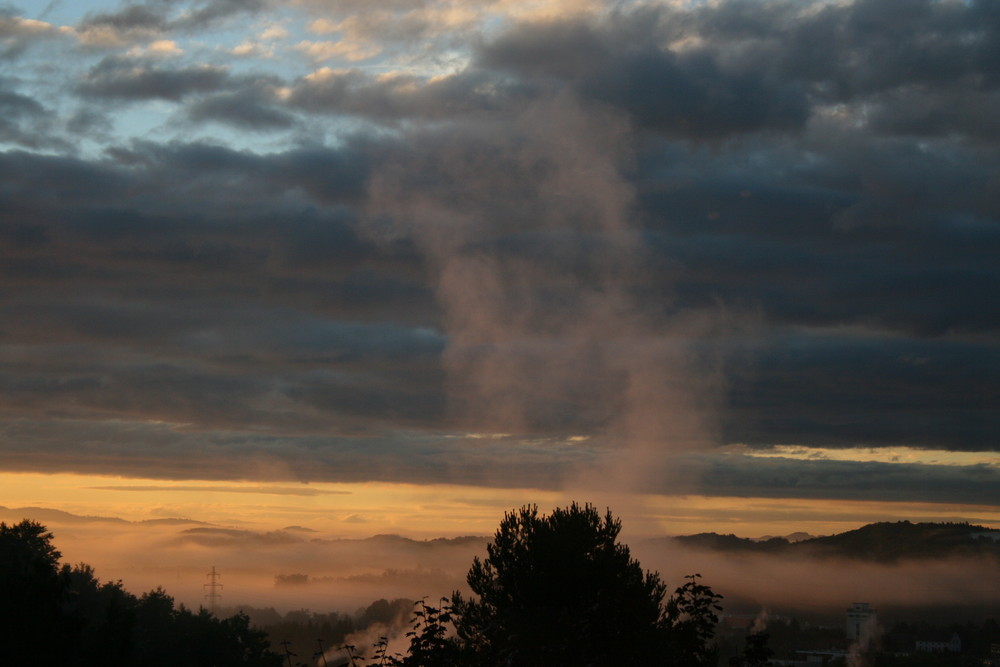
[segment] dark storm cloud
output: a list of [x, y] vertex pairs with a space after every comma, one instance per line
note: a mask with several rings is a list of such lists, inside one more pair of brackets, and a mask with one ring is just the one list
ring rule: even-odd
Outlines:
[[15, 92], [3, 89], [4, 82], [0, 79], [0, 140], [23, 145], [34, 145], [36, 141], [32, 134], [24, 131], [22, 125], [34, 118], [45, 115], [46, 111], [44, 107], [32, 98]]
[[289, 428], [286, 434], [259, 433], [251, 430], [182, 429], [146, 421], [101, 421], [54, 415], [41, 419], [0, 419], [0, 430], [9, 441], [0, 452], [3, 468], [44, 472], [67, 471], [95, 474], [116, 474], [154, 479], [216, 480], [323, 481], [355, 482], [365, 480], [410, 483], [438, 483], [444, 480], [460, 480], [462, 484], [510, 487], [557, 488], [566, 478], [575, 462], [589, 459], [589, 452], [579, 447], [568, 447], [557, 442], [538, 440], [529, 443], [504, 440], [487, 442], [409, 432], [375, 432], [303, 434]]
[[[570, 87], [580, 95], [624, 110], [640, 130], [657, 133], [668, 140], [645, 139], [634, 174], [653, 280], [638, 287], [649, 308], [704, 308], [720, 302], [758, 314], [767, 330], [759, 348], [726, 347], [730, 365], [730, 407], [724, 411], [725, 438], [758, 442], [810, 442], [827, 445], [896, 442], [967, 449], [996, 449], [996, 338], [1000, 311], [989, 298], [998, 280], [998, 162], [992, 149], [997, 13], [986, 4], [860, 2], [811, 8], [789, 3], [754, 5], [728, 3], [689, 10], [665, 8], [613, 13], [604, 21], [576, 20], [519, 25], [480, 46], [477, 67], [517, 78], [522, 90]], [[704, 150], [676, 142], [741, 136], [740, 143], [716, 143]]]
[[[5, 355], [6, 369], [0, 376], [0, 386], [8, 402], [3, 411], [10, 414], [99, 419], [108, 413], [207, 428], [251, 428], [256, 430], [325, 433], [369, 430], [383, 423], [435, 426], [440, 417], [440, 377], [435, 368], [441, 344], [431, 333], [357, 326], [358, 331], [326, 331], [303, 322], [290, 322], [283, 328], [260, 328], [247, 321], [241, 340], [229, 335], [226, 350], [218, 350], [216, 336], [173, 322], [164, 323], [173, 328], [153, 338], [148, 332], [131, 333], [126, 329], [106, 329], [116, 321], [95, 321], [89, 312], [83, 322], [68, 321], [64, 314], [50, 324], [64, 327], [63, 336], [94, 342], [62, 343], [56, 339], [37, 344], [37, 353], [16, 358]], [[221, 315], [210, 324], [217, 329], [238, 326], [232, 316]], [[17, 314], [17, 309], [6, 307], [5, 314]]]
[[159, 66], [153, 61], [126, 57], [110, 56], [91, 68], [86, 77], [78, 86], [78, 92], [86, 97], [116, 100], [132, 100], [159, 99], [177, 101], [189, 95], [217, 91], [227, 83], [228, 75], [226, 68], [210, 66], [194, 66], [175, 69]]
[[[128, 335], [143, 336], [143, 321], [150, 336], [175, 330], [179, 322], [211, 329], [211, 318], [245, 310], [242, 306], [234, 311], [230, 299], [248, 299], [247, 307], [259, 302], [264, 310], [279, 304], [331, 313], [355, 312], [363, 320], [386, 318], [431, 323], [432, 301], [426, 287], [419, 282], [420, 265], [411, 250], [376, 247], [358, 235], [348, 204], [361, 195], [365, 162], [358, 149], [294, 151], [266, 158], [205, 145], [154, 146], [139, 144], [102, 163], [63, 158], [8, 154], [0, 163], [5, 180], [5, 213], [0, 229], [7, 259], [0, 268], [9, 284], [22, 285], [19, 302], [36, 316], [18, 321], [17, 329], [45, 317], [49, 333], [68, 330], [56, 324], [65, 306], [91, 304], [136, 314], [129, 319], [96, 314], [92, 320], [127, 327]], [[48, 289], [65, 290], [66, 298], [45, 297]], [[178, 312], [170, 304], [189, 303]], [[35, 293], [42, 305], [32, 305]]]
[[754, 352], [754, 367], [731, 374], [730, 404], [725, 417], [728, 438], [755, 444], [808, 442], [818, 445], [834, 445], [853, 442], [872, 446], [898, 444], [972, 450], [996, 450], [996, 435], [1000, 426], [996, 408], [1000, 395], [1000, 353], [988, 340], [966, 342], [843, 335], [834, 332], [775, 335]]
[[53, 109], [26, 93], [24, 81], [19, 78], [0, 76], [0, 142], [28, 150], [47, 150], [64, 151], [70, 149], [70, 144], [64, 140], [54, 131], [58, 124], [58, 118]]
[[181, 29], [204, 29], [220, 21], [245, 14], [253, 14], [265, 8], [269, 3], [265, 0], [154, 0], [150, 2], [124, 2], [118, 11], [89, 13], [78, 27], [82, 31], [98, 28], [108, 28], [123, 34], [136, 31], [158, 33]]
[[828, 7], [796, 23], [788, 41], [791, 46], [783, 62], [785, 71], [815, 83], [829, 82], [827, 91], [833, 99], [844, 100], [908, 85], [937, 86], [944, 92], [953, 86], [994, 87], [1000, 82], [996, 75], [997, 57], [996, 39], [1000, 25], [1000, 12], [993, 2], [962, 3], [898, 0], [887, 2], [863, 0], [849, 5]]
[[906, 88], [875, 97], [870, 114], [870, 122], [874, 130], [880, 134], [903, 135], [932, 138], [958, 134], [966, 135], [975, 141], [995, 145], [1000, 135], [1000, 91], [990, 91], [958, 90], [947, 96], [920, 89]]
[[[189, 195], [191, 211], [200, 210], [220, 222], [238, 215], [259, 215], [262, 204], [275, 208], [292, 205], [297, 214], [308, 216], [332, 216], [344, 222], [365, 195], [366, 184], [377, 143], [359, 137], [350, 138], [337, 147], [312, 146], [292, 147], [285, 151], [264, 155], [232, 149], [215, 143], [195, 142], [174, 142], [166, 144], [139, 142], [112, 150], [110, 155], [124, 171], [141, 167], [144, 176], [143, 187], [132, 194], [131, 207], [141, 208], [145, 205], [155, 212], [167, 196], [159, 185], [165, 182]], [[183, 201], [174, 201], [173, 206], [189, 206]], [[296, 224], [297, 215], [291, 217], [290, 224]], [[286, 192], [295, 196], [284, 199]]]
[[[971, 451], [997, 450], [1000, 212], [998, 11], [991, 3], [864, 1], [849, 4], [723, 3], [698, 7], [619, 9], [602, 16], [520, 23], [476, 39], [471, 65], [447, 75], [320, 69], [307, 76], [233, 70], [188, 59], [109, 55], [79, 74], [73, 113], [58, 113], [19, 81], [0, 79], [0, 139], [27, 149], [56, 146], [51, 129], [61, 123], [104, 150], [0, 153], [0, 364], [5, 465], [49, 469], [121, 470], [123, 474], [198, 475], [231, 456], [248, 457], [234, 475], [252, 477], [277, 460], [276, 477], [556, 485], [625, 440], [646, 442], [654, 464], [667, 442], [823, 445], [910, 445]], [[842, 498], [916, 499], [922, 487], [957, 503], [988, 492], [996, 470], [731, 459], [712, 467], [707, 487], [718, 493], [827, 494]], [[117, 12], [89, 16], [80, 28], [159, 37], [262, 9], [262, 2], [124, 4]], [[175, 140], [109, 141], [112, 102], [167, 101]], [[266, 151], [182, 138], [217, 129], [213, 123], [274, 143]], [[441, 436], [465, 431], [518, 433], [492, 442]], [[28, 34], [26, 24], [0, 19], [0, 38]]]
[[80, 24], [81, 29], [97, 27], [109, 27], [121, 31], [125, 31], [134, 29], [161, 30], [167, 27], [166, 13], [169, 3], [157, 3], [153, 5], [133, 4], [126, 5], [116, 12], [105, 12], [90, 14]]
[[[28, 414], [97, 419], [112, 413], [179, 424], [327, 433], [336, 424], [357, 432], [385, 406], [408, 422], [432, 423], [440, 390], [435, 364], [443, 345], [440, 334], [412, 323], [427, 320], [433, 305], [410, 260], [359, 238], [350, 213], [319, 208], [311, 196], [296, 198], [292, 192], [311, 192], [324, 203], [352, 200], [358, 178], [345, 170], [363, 167], [363, 161], [350, 159], [351, 151], [301, 150], [266, 158], [208, 146], [155, 147], [139, 144], [104, 162], [8, 153], [0, 163], [5, 181], [0, 239], [6, 259], [2, 267], [6, 283], [20, 288], [0, 297], [2, 343], [33, 340], [37, 354], [16, 355], [0, 378], [10, 408]], [[346, 172], [340, 184], [326, 180], [339, 170]], [[178, 193], [185, 193], [190, 207], [173, 202]]]
[[[641, 126], [672, 136], [709, 140], [756, 131], [801, 131], [818, 106], [864, 100], [876, 106], [876, 113], [888, 115], [886, 106], [903, 95], [922, 103], [892, 109], [903, 116], [902, 122], [880, 117], [874, 127], [884, 132], [944, 134], [949, 131], [996, 137], [977, 121], [992, 123], [988, 110], [995, 105], [995, 90], [998, 84], [1000, 13], [992, 3], [865, 0], [849, 4], [805, 5], [798, 3], [726, 3], [689, 9], [649, 7], [611, 13], [606, 21], [560, 20], [519, 25], [480, 47], [477, 65], [488, 70], [501, 70], [536, 86], [569, 85], [583, 95], [626, 109]], [[974, 107], [964, 112], [956, 110], [956, 97]]]
[[296, 117], [275, 106], [275, 91], [272, 83], [260, 81], [233, 91], [221, 93], [202, 99], [188, 107], [187, 115], [190, 122], [214, 121], [226, 123], [239, 128], [253, 130], [286, 129], [296, 124]]
[[874, 500], [895, 502], [922, 501], [931, 496], [941, 502], [993, 505], [1000, 504], [1000, 471], [996, 467], [983, 465], [952, 466], [846, 461], [801, 461], [786, 459], [759, 459], [743, 456], [719, 457], [709, 464], [702, 477], [703, 491], [711, 495], [724, 495], [742, 497], [807, 498], [850, 500]]
[[376, 78], [357, 70], [341, 72], [321, 71], [296, 83], [287, 101], [291, 107], [313, 113], [351, 115], [374, 120], [389, 121], [420, 118], [424, 119], [451, 118], [477, 113], [496, 112], [518, 100], [517, 92], [484, 72], [471, 71], [430, 80], [421, 77], [404, 75]]
[[647, 28], [645, 34], [629, 23], [621, 25], [615, 23], [597, 28], [584, 24], [553, 23], [524, 26], [483, 47], [479, 63], [482, 67], [506, 71], [538, 81], [540, 86], [552, 79], [571, 85], [584, 95], [626, 110], [643, 126], [672, 135], [696, 138], [722, 137], [736, 133], [800, 128], [808, 118], [808, 106], [803, 90], [794, 82], [786, 82], [746, 66], [727, 66], [711, 49], [679, 54], [663, 48], [652, 29]]
[[[294, 83], [286, 100], [279, 101], [253, 84], [230, 83], [226, 92], [189, 110], [191, 119], [230, 122], [240, 128], [279, 129], [293, 126], [292, 112], [352, 116], [382, 122], [496, 112], [556, 89], [570, 88], [580, 95], [625, 110], [639, 126], [671, 137], [712, 141], [759, 132], [803, 132], [807, 122], [836, 105], [864, 103], [869, 130], [885, 134], [944, 136], [956, 132], [991, 141], [996, 93], [994, 38], [1000, 19], [985, 5], [910, 1], [888, 13], [879, 2], [809, 8], [791, 3], [769, 3], [751, 8], [735, 2], [701, 9], [646, 8], [614, 12], [605, 20], [570, 19], [518, 25], [479, 45], [476, 60], [462, 72], [432, 79], [401, 74], [376, 79], [360, 71], [321, 70]], [[166, 66], [117, 71], [106, 61], [80, 89], [88, 93], [140, 98], [146, 95], [177, 101], [184, 92], [205, 91], [207, 72]], [[122, 21], [140, 8], [134, 6], [121, 12]], [[367, 27], [373, 39], [380, 34], [376, 25]], [[859, 114], [860, 109], [846, 108], [844, 113]]]
[[[5, 177], [4, 195], [13, 208], [7, 222], [24, 210], [23, 222], [30, 222], [29, 208], [48, 214], [37, 217], [36, 223], [60, 227], [68, 234], [105, 241], [120, 237], [159, 237], [176, 239], [195, 229], [203, 233], [190, 242], [211, 238], [210, 231], [237, 243], [241, 237], [233, 234], [232, 221], [262, 220], [262, 207], [288, 218], [289, 225], [315, 229], [318, 219], [328, 220], [331, 226], [323, 232], [346, 243], [357, 249], [363, 244], [350, 232], [351, 208], [363, 196], [369, 159], [365, 145], [347, 144], [339, 148], [302, 148], [265, 156], [206, 143], [137, 143], [112, 149], [104, 161], [10, 152], [0, 157], [0, 171]], [[273, 227], [258, 230], [263, 234], [275, 234]]]
[[683, 274], [681, 285], [671, 281], [682, 304], [723, 294], [736, 301], [755, 301], [772, 322], [819, 326], [853, 325], [898, 331], [907, 335], [935, 336], [992, 332], [1000, 325], [1000, 311], [981, 300], [996, 278], [993, 257], [1000, 249], [993, 176], [1000, 163], [980, 152], [954, 147], [918, 148], [894, 142], [857, 145], [855, 154], [840, 148], [828, 151], [823, 165], [801, 166], [777, 181], [773, 171], [783, 168], [778, 155], [763, 161], [757, 145], [722, 158], [704, 154], [659, 154], [645, 166], [643, 205], [648, 213], [647, 241], [660, 257], [664, 282]]
[[733, 348], [728, 408], [724, 417], [726, 439], [758, 443], [779, 442], [906, 444], [995, 450], [997, 433], [996, 336], [1000, 323], [1000, 310], [989, 296], [1000, 278], [993, 259], [1000, 250], [996, 204], [990, 195], [997, 161], [980, 151], [948, 146], [920, 149], [894, 142], [871, 142], [828, 150], [821, 164], [802, 167], [775, 180], [780, 152], [763, 161], [757, 145], [718, 158], [707, 154], [662, 156], [646, 166], [647, 242], [657, 257], [657, 276], [671, 290], [649, 295], [673, 298], [674, 306], [703, 306], [717, 299], [755, 310], [767, 325], [757, 348]]

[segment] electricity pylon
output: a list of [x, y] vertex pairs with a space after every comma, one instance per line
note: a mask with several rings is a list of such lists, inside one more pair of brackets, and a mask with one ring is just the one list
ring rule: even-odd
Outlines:
[[209, 579], [208, 583], [203, 584], [203, 588], [207, 590], [205, 597], [209, 604], [209, 609], [214, 616], [217, 609], [217, 603], [222, 597], [221, 590], [225, 587], [217, 581], [222, 575], [216, 571], [215, 566], [212, 566], [211, 572], [206, 575]]

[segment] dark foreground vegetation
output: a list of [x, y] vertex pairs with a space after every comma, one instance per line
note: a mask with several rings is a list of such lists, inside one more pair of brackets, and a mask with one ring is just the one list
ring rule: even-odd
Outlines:
[[[387, 639], [376, 640], [371, 646], [341, 646], [351, 665], [444, 666], [649, 664], [706, 667], [718, 661], [713, 637], [721, 597], [693, 575], [670, 596], [657, 573], [646, 572], [617, 539], [622, 525], [609, 511], [602, 516], [594, 507], [574, 504], [545, 516], [530, 506], [505, 516], [484, 559], [475, 559], [467, 577], [473, 596], [457, 594], [433, 604], [420, 600], [414, 610], [406, 653], [390, 654]], [[0, 665], [27, 665], [56, 660], [62, 665], [107, 665], [221, 667], [231, 665], [270, 666], [327, 663], [325, 656], [308, 654], [323, 645], [297, 648], [304, 656], [274, 651], [266, 631], [251, 626], [249, 616], [241, 612], [221, 620], [203, 609], [196, 612], [179, 605], [161, 588], [136, 597], [116, 582], [102, 583], [88, 565], [60, 565], [52, 534], [39, 523], [27, 520], [10, 526], [0, 522]], [[340, 635], [350, 625], [327, 628]]]
[[[88, 565], [60, 565], [52, 535], [41, 524], [27, 520], [10, 526], [0, 522], [0, 665], [58, 664], [79, 666], [194, 667], [260, 666], [453, 667], [636, 665], [761, 667], [777, 660], [800, 662], [810, 650], [828, 667], [846, 663], [829, 649], [847, 649], [842, 628], [801, 626], [792, 619], [774, 618], [764, 631], [754, 624], [718, 626], [722, 598], [693, 574], [671, 593], [657, 573], [644, 571], [618, 537], [622, 524], [610, 513], [575, 504], [542, 516], [531, 506], [505, 515], [483, 559], [475, 558], [468, 573], [469, 597], [460, 593], [435, 601], [379, 600], [355, 616], [248, 609], [220, 618], [203, 609], [193, 611], [178, 604], [160, 588], [137, 597], [123, 589], [121, 582], [101, 582]], [[875, 667], [963, 667], [982, 664], [1000, 637], [995, 620], [983, 624], [937, 628], [897, 624], [866, 647], [861, 663]], [[937, 634], [961, 639], [961, 652], [944, 656], [913, 653], [912, 644]], [[404, 617], [409, 619], [401, 649], [389, 637]]]
[[[811, 667], [1000, 667], [994, 647], [1000, 647], [1000, 624], [992, 617], [980, 622], [971, 621], [944, 623], [890, 621], [878, 624], [868, 642], [854, 642], [846, 637], [843, 621], [833, 624], [816, 624], [790, 616], [774, 616], [767, 619], [766, 628], [757, 634], [748, 634], [748, 629], [756, 624], [754, 620], [745, 620], [743, 624], [734, 623], [742, 615], [733, 615], [719, 626], [716, 637], [720, 650], [720, 665], [736, 665], [741, 662], [731, 656], [747, 655], [748, 639], [763, 639], [765, 651], [774, 665], [812, 662]], [[920, 648], [921, 641], [935, 640], [953, 643], [951, 647]]]
[[912, 523], [908, 521], [872, 523], [857, 529], [829, 536], [808, 538], [793, 542], [781, 537], [759, 540], [738, 537], [732, 534], [702, 533], [694, 535], [667, 538], [689, 547], [713, 551], [758, 553], [772, 555], [787, 555], [815, 558], [842, 558], [887, 563], [893, 563], [903, 560], [939, 559], [957, 557], [979, 557], [996, 559], [1000, 565], [1000, 530], [967, 523]]
[[269, 651], [267, 634], [251, 627], [248, 616], [241, 614], [219, 620], [203, 609], [196, 612], [174, 604], [174, 600], [160, 588], [137, 597], [123, 589], [120, 582], [101, 583], [88, 565], [59, 565], [60, 552], [52, 544], [52, 536], [41, 524], [26, 520], [10, 526], [0, 522], [0, 665], [20, 666], [51, 664], [78, 666], [195, 667], [225, 667], [232, 666], [279, 667], [282, 657]]

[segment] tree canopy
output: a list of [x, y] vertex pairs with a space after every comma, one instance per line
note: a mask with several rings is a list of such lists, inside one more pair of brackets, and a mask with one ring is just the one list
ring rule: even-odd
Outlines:
[[[667, 588], [657, 572], [646, 572], [618, 539], [622, 524], [609, 510], [602, 515], [593, 506], [575, 504], [541, 516], [533, 505], [506, 514], [483, 558], [475, 558], [466, 578], [473, 594], [468, 598], [457, 592], [437, 605], [417, 603], [407, 655], [389, 656], [386, 637], [377, 644], [371, 665], [409, 667], [465, 667], [631, 665], [647, 664], [698, 667], [714, 666], [717, 655], [712, 642], [721, 598], [693, 575], [667, 599]], [[40, 524], [26, 520], [12, 527], [0, 522], [0, 664], [32, 664], [51, 654], [63, 655], [67, 665], [130, 665], [156, 667], [161, 665], [278, 667], [283, 659], [268, 649], [267, 633], [250, 627], [248, 616], [241, 613], [221, 621], [202, 609], [197, 614], [175, 603], [162, 588], [137, 597], [125, 591], [120, 582], [101, 583], [88, 565], [61, 566], [49, 532]], [[350, 647], [349, 664], [358, 666], [365, 658]]]
[[52, 545], [53, 535], [37, 522], [25, 520], [13, 525], [0, 522], [0, 665], [25, 665], [51, 661], [51, 655], [59, 656], [60, 664], [87, 666], [96, 665], [223, 667], [236, 666], [277, 667], [282, 663], [279, 655], [269, 652], [266, 634], [250, 627], [248, 616], [241, 614], [219, 620], [204, 610], [195, 613], [181, 606], [175, 608], [173, 598], [160, 588], [137, 597], [125, 591], [120, 582], [101, 583], [88, 565], [60, 566], [60, 552]]
[[666, 587], [657, 573], [644, 571], [625, 545], [618, 542], [621, 524], [609, 510], [602, 516], [593, 506], [576, 504], [555, 510], [548, 516], [540, 515], [534, 505], [506, 514], [483, 560], [476, 557], [466, 579], [476, 598], [467, 599], [457, 592], [452, 599], [453, 618], [458, 636], [480, 665], [708, 664], [711, 656], [703, 649], [712, 633], [704, 630], [715, 625], [718, 595], [694, 581], [678, 589], [678, 596], [665, 603]]

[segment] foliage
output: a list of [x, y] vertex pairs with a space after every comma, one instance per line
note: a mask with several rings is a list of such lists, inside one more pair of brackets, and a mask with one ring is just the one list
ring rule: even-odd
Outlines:
[[0, 521], [0, 664], [26, 664], [41, 647], [54, 651], [64, 651], [69, 647], [72, 631], [71, 624], [62, 622], [62, 608], [67, 596], [69, 583], [65, 574], [59, 570], [60, 553], [52, 544], [53, 535], [37, 522], [26, 520], [10, 526]]
[[358, 614], [356, 623], [360, 627], [365, 627], [377, 624], [392, 625], [409, 617], [414, 606], [413, 600], [402, 598], [398, 598], [391, 601], [383, 599], [376, 600]]
[[411, 639], [406, 655], [389, 655], [388, 650], [388, 637], [382, 636], [373, 646], [374, 650], [372, 659], [367, 662], [362, 652], [354, 645], [345, 644], [339, 648], [347, 654], [347, 666], [352, 667], [444, 667], [463, 664], [459, 645], [454, 639], [447, 636], [452, 618], [452, 612], [447, 598], [441, 598], [438, 608], [427, 604], [425, 600], [416, 601], [410, 622], [411, 630], [405, 634]]
[[59, 566], [60, 554], [52, 543], [53, 536], [40, 524], [26, 520], [10, 527], [0, 522], [0, 664], [34, 664], [41, 655], [59, 655], [61, 664], [149, 667], [184, 665], [195, 667], [279, 667], [281, 657], [269, 651], [266, 633], [250, 627], [249, 618], [242, 614], [219, 620], [204, 610], [195, 613], [181, 606], [175, 609], [174, 600], [160, 588], [137, 597], [124, 590], [120, 582], [102, 584], [88, 565]]
[[55, 572], [58, 568], [58, 562], [61, 554], [52, 543], [53, 535], [40, 523], [26, 519], [17, 524], [9, 526], [4, 522], [0, 522], [0, 557], [4, 558], [5, 571], [18, 576], [33, 576], [40, 572]]
[[742, 664], [746, 667], [764, 667], [769, 664], [770, 658], [775, 654], [768, 645], [769, 633], [761, 631], [751, 633], [747, 635], [742, 657]]
[[434, 607], [421, 600], [417, 602], [417, 608], [414, 612], [411, 630], [405, 634], [411, 639], [407, 655], [400, 660], [390, 663], [404, 667], [443, 667], [459, 664], [460, 648], [456, 642], [448, 637], [448, 626], [452, 621], [452, 610], [447, 598], [441, 598], [439, 607]]
[[388, 637], [381, 636], [374, 646], [374, 662], [369, 663], [369, 667], [382, 667], [398, 665], [400, 661], [388, 653]]
[[990, 556], [1000, 559], [1000, 543], [991, 538], [998, 533], [995, 529], [965, 523], [913, 523], [906, 521], [873, 523], [854, 530], [826, 537], [816, 538], [799, 543], [803, 548], [825, 555], [842, 555], [855, 558], [889, 562], [905, 559], [937, 558], [965, 556]]
[[567, 508], [558, 508], [548, 516], [539, 516], [536, 505], [506, 514], [483, 560], [476, 558], [467, 576], [468, 584], [479, 599], [454, 594], [452, 601], [454, 622], [468, 662], [489, 665], [707, 664], [706, 644], [717, 621], [718, 596], [692, 578], [664, 608], [665, 585], [656, 573], [644, 572], [627, 547], [617, 541], [622, 524], [609, 511], [602, 516], [593, 506], [573, 504]]
[[823, 537], [813, 537], [794, 542], [778, 537], [760, 541], [728, 535], [706, 533], [670, 538], [692, 548], [717, 551], [729, 551], [847, 558], [883, 562], [918, 559], [937, 559], [955, 557], [985, 557], [1000, 558], [1000, 541], [995, 539], [998, 533], [996, 529], [965, 523], [912, 523], [908, 521], [873, 523], [851, 531]]
[[136, 598], [124, 590], [121, 581], [100, 583], [90, 565], [80, 564], [72, 568], [64, 566], [63, 571], [67, 573], [70, 581], [68, 600], [64, 607], [64, 615], [78, 620], [79, 632], [76, 643], [79, 664], [105, 664], [109, 665], [128, 664], [131, 654], [136, 621]]
[[[412, 618], [406, 655], [389, 655], [387, 638], [379, 639], [369, 660], [353, 646], [344, 646], [351, 667], [447, 667], [451, 666], [651, 664], [697, 667], [711, 665], [716, 653], [712, 641], [720, 597], [694, 575], [666, 601], [666, 587], [657, 574], [643, 571], [626, 546], [617, 542], [622, 523], [611, 514], [575, 504], [541, 517], [534, 506], [506, 514], [484, 559], [475, 558], [467, 579], [475, 596], [468, 599], [457, 593], [434, 606], [418, 600]], [[242, 612], [220, 620], [203, 609], [192, 613], [159, 588], [137, 597], [125, 591], [120, 582], [100, 583], [89, 566], [59, 566], [60, 553], [52, 545], [52, 536], [41, 524], [25, 521], [13, 526], [0, 523], [0, 639], [0, 664], [31, 664], [40, 653], [58, 650], [65, 664], [149, 667], [173, 665], [278, 667], [295, 656], [285, 638], [285, 657], [269, 650], [267, 633], [251, 626], [249, 617]], [[362, 616], [371, 621], [396, 615], [401, 601], [374, 603]], [[329, 619], [302, 612], [310, 631], [334, 627]], [[349, 629], [350, 623], [342, 626], [336, 618], [339, 633]]]
[[307, 610], [294, 610], [282, 615], [272, 610], [255, 610], [250, 607], [247, 611], [255, 623], [271, 637], [271, 650], [277, 652], [285, 652], [281, 642], [287, 642], [301, 651], [314, 646], [319, 638], [333, 646], [337, 646], [344, 643], [345, 639], [357, 629], [361, 629], [366, 626], [356, 624], [350, 616], [334, 612], [324, 613], [311, 612]]
[[715, 665], [717, 661], [718, 649], [712, 641], [718, 620], [717, 612], [723, 610], [719, 602], [723, 596], [713, 592], [707, 585], [699, 583], [700, 573], [686, 576], [688, 581], [677, 589], [666, 605], [666, 615], [670, 628], [670, 652], [672, 659], [682, 665], [701, 666]]

